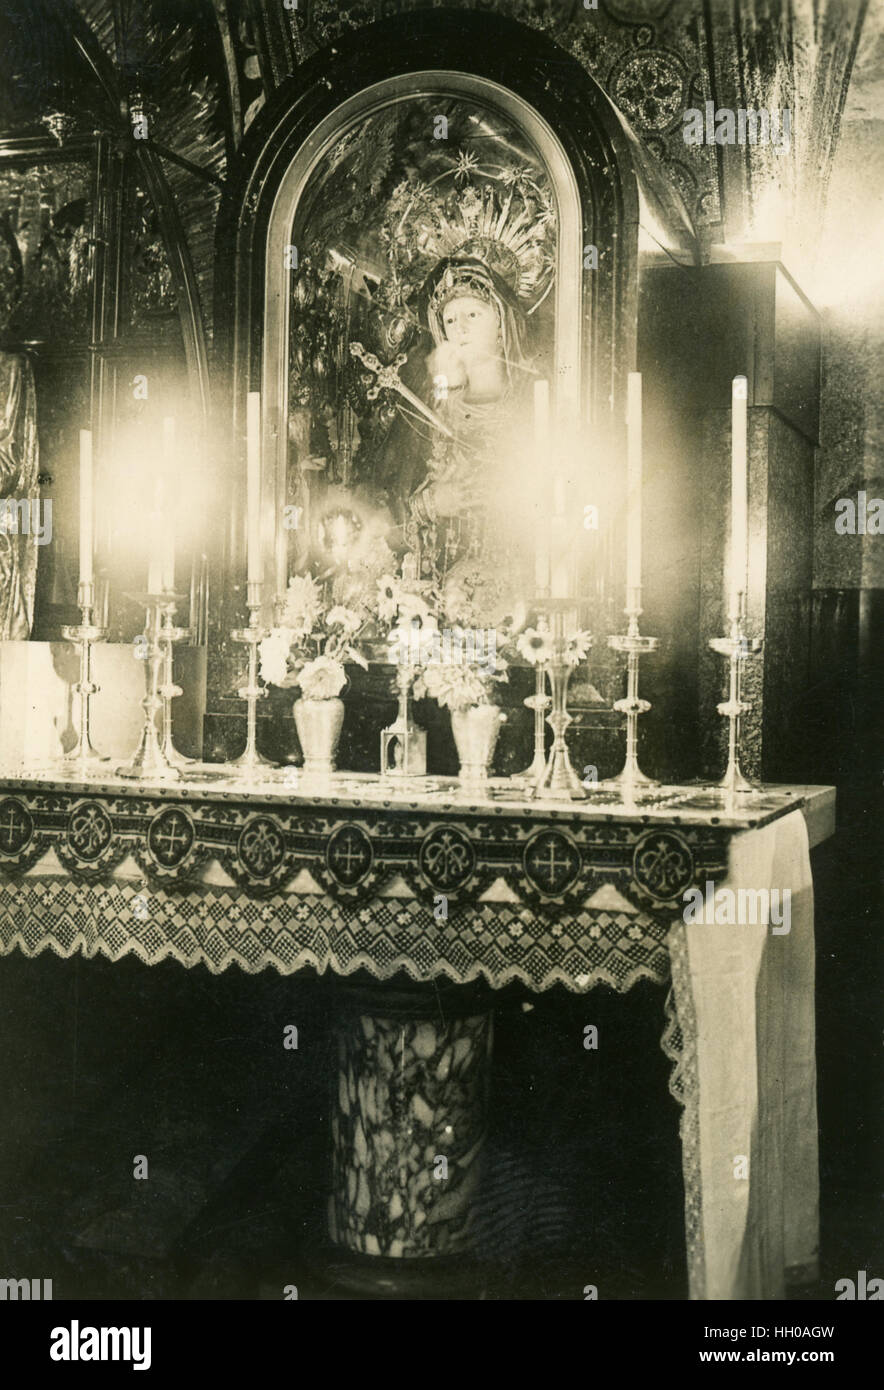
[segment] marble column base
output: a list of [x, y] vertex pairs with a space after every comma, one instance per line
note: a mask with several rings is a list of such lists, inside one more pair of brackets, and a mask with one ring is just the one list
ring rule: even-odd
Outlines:
[[335, 1252], [331, 1262], [341, 1279], [367, 1297], [458, 1297], [452, 1290], [463, 1283], [464, 1262], [474, 1252], [474, 1227], [486, 1126], [487, 1093], [493, 1030], [490, 991], [482, 987], [444, 987], [337, 981], [334, 988], [338, 1071], [332, 1114], [332, 1186], [327, 1224]]

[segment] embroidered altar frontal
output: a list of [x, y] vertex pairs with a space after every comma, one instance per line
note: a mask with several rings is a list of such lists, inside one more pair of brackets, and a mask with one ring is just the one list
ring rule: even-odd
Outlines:
[[[345, 976], [362, 969], [383, 981], [404, 970], [415, 980], [486, 981], [497, 988], [516, 981], [536, 992], [559, 984], [581, 994], [602, 983], [624, 992], [641, 978], [669, 984], [662, 1048], [673, 1068], [669, 1089], [681, 1105], [687, 1258], [692, 1297], [781, 1297], [787, 1269], [811, 1266], [817, 1241], [813, 1039], [813, 929], [807, 830], [828, 795], [822, 788], [772, 788], [736, 799], [712, 788], [662, 787], [627, 805], [604, 786], [586, 801], [564, 810], [529, 801], [493, 784], [476, 800], [457, 799], [453, 786], [426, 781], [418, 792], [339, 774], [315, 798], [268, 781], [249, 785], [207, 774], [173, 786], [0, 777], [0, 953], [137, 956], [148, 964], [167, 958], [219, 972], [229, 966], [291, 974], [308, 967]], [[402, 1141], [404, 1186], [424, 1173], [412, 1140], [456, 1160], [445, 1205], [417, 1226], [434, 1186], [411, 1190], [402, 1209], [388, 1190], [384, 1163], [371, 1163], [372, 1181], [359, 1172], [388, 1148], [389, 1126], [378, 1119], [376, 1091], [358, 1063], [387, 1036], [391, 1002], [383, 993], [342, 1031], [340, 1111], [333, 1134], [336, 1180], [330, 1215], [332, 1236], [361, 1253], [455, 1251], [469, 1241], [471, 1183], [479, 1128], [463, 1131], [464, 1152], [449, 1153], [432, 1128], [473, 1094], [468, 1073], [449, 1075], [447, 1056], [471, 1055], [456, 1029], [444, 1038], [407, 1022], [419, 1084], [408, 1113], [434, 1121]], [[684, 893], [717, 880], [732, 887], [785, 884], [794, 894], [791, 934], [775, 937], [764, 924], [739, 928], [684, 924]], [[733, 1087], [730, 1046], [739, 1032], [741, 1055], [770, 1055], [770, 1083], [757, 1096]], [[734, 1208], [726, 1154], [752, 1154], [752, 1170], [770, 1179]], [[759, 1016], [755, 990], [762, 965], [771, 983]], [[759, 1250], [744, 1267], [748, 1222]], [[476, 1058], [488, 1053], [477, 1030]], [[785, 991], [787, 948], [791, 1001]]]
[[768, 821], [799, 804], [792, 793], [756, 796], [752, 812], [706, 806], [698, 789], [661, 789], [643, 805], [624, 808], [610, 792], [571, 811], [488, 796], [472, 804], [450, 802], [447, 788], [410, 800], [368, 783], [357, 799], [343, 777], [323, 798], [290, 794], [273, 785], [244, 788], [194, 782], [173, 788], [7, 779], [0, 785], [0, 940], [3, 951], [103, 954], [114, 960], [130, 952], [150, 964], [168, 957], [219, 972], [232, 964], [252, 973], [268, 967], [287, 974], [306, 967], [347, 975], [362, 967], [383, 980], [402, 970], [418, 981], [443, 975], [459, 983], [483, 978], [496, 988], [517, 980], [534, 991], [558, 984], [580, 993], [600, 982], [624, 991], [642, 977], [663, 983], [670, 973], [665, 935], [682, 909], [684, 890], [724, 875], [733, 830]]

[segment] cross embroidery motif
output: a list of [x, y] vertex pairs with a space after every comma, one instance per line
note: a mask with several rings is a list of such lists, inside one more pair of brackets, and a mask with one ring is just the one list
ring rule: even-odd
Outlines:
[[187, 818], [180, 811], [172, 810], [162, 813], [149, 829], [149, 845], [159, 863], [165, 867], [169, 867], [180, 862], [189, 850], [194, 838], [193, 830]]
[[27, 844], [33, 831], [33, 822], [29, 814], [20, 803], [12, 799], [8, 799], [0, 805], [0, 851], [9, 854], [16, 854]]
[[329, 866], [339, 879], [346, 885], [352, 885], [364, 876], [372, 861], [371, 847], [363, 832], [352, 826], [343, 829], [335, 834], [329, 842], [327, 861]]
[[529, 875], [545, 893], [550, 894], [562, 891], [575, 877], [578, 866], [577, 856], [571, 845], [561, 836], [552, 833], [539, 837], [526, 859], [526, 869]]

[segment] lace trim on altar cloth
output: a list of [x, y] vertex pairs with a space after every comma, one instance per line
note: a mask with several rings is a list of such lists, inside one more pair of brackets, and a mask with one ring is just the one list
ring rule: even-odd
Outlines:
[[270, 968], [287, 975], [306, 968], [348, 975], [362, 968], [381, 981], [403, 970], [416, 982], [445, 977], [458, 984], [484, 979], [496, 989], [516, 981], [539, 993], [558, 985], [580, 994], [602, 983], [622, 994], [643, 978], [664, 985], [670, 976], [665, 923], [647, 914], [595, 909], [575, 910], [552, 924], [519, 903], [480, 903], [437, 921], [431, 908], [415, 899], [376, 899], [362, 908], [343, 908], [325, 894], [278, 893], [256, 900], [233, 888], [198, 884], [183, 892], [159, 893], [140, 881], [117, 879], [81, 886], [62, 876], [30, 876], [0, 886], [0, 955], [18, 949], [30, 957], [49, 949], [61, 957], [103, 955], [114, 961], [130, 953], [149, 965], [170, 957], [186, 967], [203, 964], [216, 975], [234, 965], [251, 974]]
[[690, 1299], [697, 1300], [705, 1299], [705, 1270], [702, 1239], [702, 1185], [700, 1161], [700, 1101], [697, 1056], [697, 1028], [689, 975], [684, 925], [678, 921], [669, 932], [668, 942], [671, 970], [671, 985], [665, 1000], [665, 1023], [661, 1044], [664, 1055], [674, 1064], [668, 1085], [670, 1092], [682, 1108], [679, 1129], [682, 1148], [682, 1159], [685, 1194], [685, 1233]]

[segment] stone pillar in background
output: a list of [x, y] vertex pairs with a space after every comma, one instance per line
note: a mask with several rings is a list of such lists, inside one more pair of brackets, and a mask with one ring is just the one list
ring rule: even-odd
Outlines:
[[724, 600], [730, 535], [730, 383], [736, 375], [748, 376], [749, 542], [748, 636], [764, 638], [763, 652], [744, 663], [743, 697], [752, 707], [743, 721], [741, 766], [748, 775], [768, 781], [813, 781], [806, 739], [806, 704], [810, 657], [813, 562], [813, 471], [819, 424], [820, 337], [818, 314], [781, 264], [772, 260], [706, 266], [701, 274], [702, 302], [709, 337], [705, 383], [707, 396], [698, 421], [701, 522], [698, 695], [703, 772], [717, 779], [726, 764], [726, 722], [715, 709], [726, 693], [726, 662], [709, 649], [709, 639], [726, 633]]
[[771, 781], [818, 781], [818, 759], [806, 736], [813, 568], [813, 471], [819, 424], [820, 332], [818, 315], [783, 266], [774, 258], [714, 263], [695, 269], [659, 265], [645, 272], [640, 306], [639, 367], [645, 378], [645, 507], [654, 520], [643, 558], [642, 630], [661, 638], [660, 652], [642, 668], [642, 694], [653, 703], [645, 734], [651, 748], [646, 764], [651, 774], [679, 778], [695, 775], [718, 779], [726, 768], [727, 729], [715, 706], [727, 696], [727, 662], [709, 649], [709, 639], [727, 634], [725, 596], [730, 530], [731, 392], [734, 376], [748, 378], [749, 534], [748, 636], [764, 638], [763, 652], [745, 663], [744, 699], [752, 706], [742, 725], [742, 766], [749, 775]]

